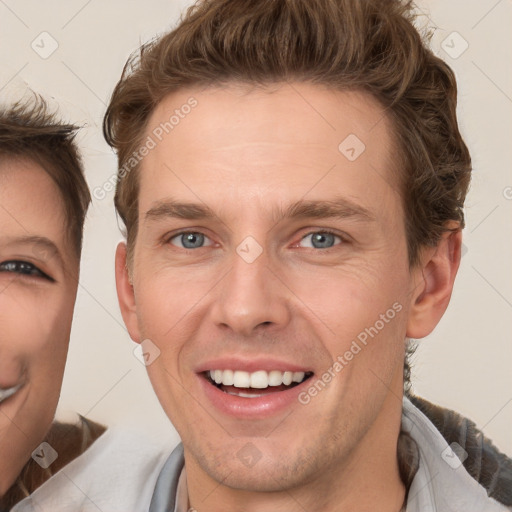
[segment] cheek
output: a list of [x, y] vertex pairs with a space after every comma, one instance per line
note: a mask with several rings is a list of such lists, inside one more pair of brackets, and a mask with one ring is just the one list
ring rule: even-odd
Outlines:
[[407, 311], [406, 291], [409, 282], [407, 265], [400, 265], [397, 261], [396, 269], [391, 265], [356, 265], [352, 268], [335, 271], [331, 269], [327, 272], [309, 276], [302, 281], [302, 286], [297, 293], [307, 298], [307, 306], [314, 314], [303, 311], [312, 324], [317, 325], [317, 334], [330, 358], [326, 366], [335, 377], [327, 374], [327, 378], [333, 381], [331, 392], [337, 401], [350, 389], [355, 408], [358, 400], [365, 400], [364, 390], [370, 393], [385, 392], [387, 388], [382, 382], [390, 386], [394, 375], [403, 360], [403, 340], [405, 339]]
[[67, 351], [72, 314], [73, 297], [51, 296], [44, 297], [26, 293], [26, 290], [13, 290], [0, 299], [0, 323], [2, 327], [0, 338], [2, 350], [11, 360], [31, 361], [30, 365], [35, 368], [50, 365], [63, 364]]
[[[386, 265], [381, 259], [378, 264], [372, 265], [367, 262], [353, 262], [349, 265], [337, 268], [312, 267], [298, 276], [289, 275], [288, 282], [293, 283], [293, 291], [307, 306], [310, 317], [314, 323], [318, 324], [330, 334], [330, 338], [344, 340], [354, 337], [365, 328], [373, 325], [392, 308], [388, 315], [398, 319], [402, 315], [396, 315], [396, 309], [405, 310], [405, 294], [408, 284], [408, 274], [406, 265], [402, 271], [396, 270], [392, 264]], [[400, 304], [393, 309], [395, 303]]]
[[135, 299], [137, 307], [137, 315], [142, 337], [155, 337], [155, 343], [159, 340], [165, 340], [178, 337], [194, 319], [195, 315], [201, 308], [201, 302], [205, 297], [215, 281], [215, 276], [209, 271], [198, 272], [187, 268], [178, 268], [174, 269], [164, 269], [154, 273], [140, 273], [134, 287]]

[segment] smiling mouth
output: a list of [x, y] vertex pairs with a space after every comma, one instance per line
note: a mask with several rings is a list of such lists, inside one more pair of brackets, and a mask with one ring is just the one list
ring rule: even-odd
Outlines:
[[268, 372], [263, 370], [252, 372], [233, 370], [210, 370], [202, 373], [208, 382], [222, 391], [228, 394], [244, 398], [255, 398], [291, 389], [309, 379], [314, 374], [311, 372], [296, 372], [286, 371], [284, 372], [276, 370]]
[[23, 387], [23, 383], [22, 383], [15, 386], [8, 388], [0, 388], [0, 404], [4, 401], [11, 397], [13, 395], [20, 389]]

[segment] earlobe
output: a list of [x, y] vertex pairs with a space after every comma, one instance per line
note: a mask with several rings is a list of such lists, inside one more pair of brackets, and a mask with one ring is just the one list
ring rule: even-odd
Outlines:
[[431, 333], [442, 317], [446, 310], [450, 300], [457, 271], [459, 267], [461, 254], [462, 234], [460, 229], [453, 231], [449, 231], [443, 234], [439, 242], [435, 248], [426, 248], [423, 253], [422, 262], [414, 271], [416, 275], [414, 288], [411, 292], [411, 303], [406, 335], [410, 338], [419, 339], [424, 337]]
[[130, 277], [127, 265], [127, 248], [125, 242], [120, 242], [117, 247], [115, 258], [116, 289], [120, 308], [123, 319], [132, 340], [138, 343], [141, 341], [138, 325], [136, 309], [136, 304], [134, 290]]

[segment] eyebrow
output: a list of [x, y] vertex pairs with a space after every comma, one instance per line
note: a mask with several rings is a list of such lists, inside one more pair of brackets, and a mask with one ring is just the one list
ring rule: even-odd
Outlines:
[[[323, 219], [332, 218], [345, 219], [350, 218], [368, 222], [377, 220], [373, 212], [344, 197], [336, 197], [329, 200], [300, 200], [290, 204], [285, 209], [279, 206], [274, 209], [274, 218], [278, 221], [285, 219], [299, 219], [308, 218]], [[177, 218], [185, 220], [200, 220], [218, 217], [206, 204], [180, 202], [171, 199], [158, 202], [145, 213], [145, 220], [157, 220], [165, 218]]]
[[30, 246], [35, 257], [42, 260], [42, 254], [47, 253], [52, 255], [49, 259], [51, 259], [55, 254], [58, 258], [62, 266], [64, 261], [56, 244], [46, 237], [33, 235], [21, 235], [23, 236], [6, 237], [7, 241], [4, 245], [11, 246]]

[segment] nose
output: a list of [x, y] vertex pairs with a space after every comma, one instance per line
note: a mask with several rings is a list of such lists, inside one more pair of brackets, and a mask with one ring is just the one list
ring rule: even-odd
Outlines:
[[261, 254], [253, 261], [245, 257], [243, 253], [233, 252], [231, 269], [221, 281], [216, 289], [217, 293], [212, 304], [212, 318], [215, 325], [225, 330], [229, 329], [235, 334], [248, 337], [255, 334], [256, 330], [276, 330], [285, 326], [290, 322], [291, 292], [276, 275], [278, 270], [269, 266], [269, 260], [265, 252]]

